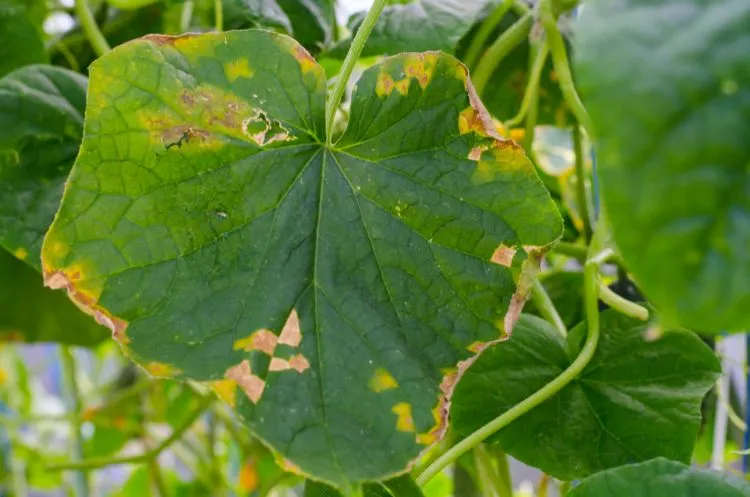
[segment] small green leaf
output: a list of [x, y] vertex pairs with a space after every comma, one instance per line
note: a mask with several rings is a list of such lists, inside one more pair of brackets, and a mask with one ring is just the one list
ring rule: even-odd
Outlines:
[[693, 469], [684, 464], [662, 458], [657, 458], [646, 462], [619, 467], [602, 472], [585, 479], [568, 493], [567, 497], [645, 497], [649, 496], [670, 497], [683, 497], [687, 496], [704, 497], [747, 497], [750, 493], [750, 485], [742, 480], [713, 471]]
[[[508, 454], [559, 479], [569, 481], [612, 467], [661, 456], [689, 462], [699, 425], [701, 400], [720, 374], [720, 365], [713, 353], [694, 333], [683, 331], [668, 331], [658, 338], [649, 336], [649, 325], [612, 311], [603, 311], [600, 316], [601, 338], [594, 357], [578, 378], [557, 394], [496, 434], [490, 441], [498, 443]], [[585, 321], [573, 329], [566, 340], [547, 322], [525, 314], [517, 324], [511, 340], [496, 345], [483, 353], [458, 384], [453, 403], [453, 426], [462, 434], [470, 433], [529, 396], [561, 373], [576, 358], [586, 331]]]
[[84, 77], [64, 69], [47, 66], [28, 66], [7, 75], [0, 80], [0, 154], [0, 245], [40, 271], [40, 253], [42, 238], [51, 223], [61, 197], [63, 186], [77, 153], [83, 132], [83, 116], [85, 103], [86, 81]]
[[93, 346], [109, 336], [108, 329], [97, 324], [79, 311], [63, 294], [44, 288], [41, 274], [0, 248], [0, 303], [0, 341], [57, 342], [72, 345]]
[[292, 25], [286, 14], [275, 0], [224, 0], [223, 6], [224, 8], [225, 21], [227, 28], [234, 29], [254, 27], [279, 28], [290, 35], [293, 32]]
[[747, 220], [750, 203], [747, 186], [750, 181], [750, 73], [747, 62], [747, 48], [750, 44], [750, 3], [745, 0], [604, 0], [593, 2], [584, 9], [576, 30], [576, 73], [582, 95], [594, 123], [603, 196], [616, 240], [629, 270], [669, 325], [677, 323], [706, 332], [734, 331], [750, 329], [750, 225]]
[[55, 221], [45, 239], [43, 250], [47, 285], [66, 289], [78, 304], [109, 325], [134, 359], [151, 367], [201, 381], [214, 380], [251, 429], [306, 474], [341, 486], [396, 474], [443, 433], [443, 377], [453, 378], [458, 363], [473, 356], [483, 343], [495, 341], [511, 329], [528, 288], [513, 281], [529, 256], [535, 257], [560, 236], [561, 220], [554, 204], [517, 144], [496, 139], [490, 118], [475, 98], [464, 67], [453, 57], [436, 53], [408, 54], [390, 58], [364, 72], [354, 91], [348, 128], [335, 147], [323, 144], [326, 81], [322, 69], [294, 39], [267, 31], [251, 30], [181, 37], [151, 36], [116, 48], [93, 64], [83, 144]]
[[48, 61], [47, 55], [42, 37], [41, 27], [34, 18], [35, 13], [27, 10], [25, 6], [19, 4], [0, 2], [0, 77], [20, 67], [31, 64], [44, 63]]
[[[438, 50], [451, 54], [455, 52], [457, 43], [469, 30], [477, 19], [486, 4], [486, 0], [414, 0], [385, 7], [368, 39], [361, 56], [389, 54], [404, 52]], [[347, 38], [336, 46], [326, 55], [333, 57], [344, 57], [352, 40]], [[353, 15], [349, 22], [349, 28], [354, 34], [364, 19], [364, 13]]]

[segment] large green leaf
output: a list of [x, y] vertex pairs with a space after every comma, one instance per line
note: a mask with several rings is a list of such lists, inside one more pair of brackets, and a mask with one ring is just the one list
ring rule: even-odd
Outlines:
[[[713, 353], [694, 333], [683, 331], [669, 331], [659, 338], [649, 337], [649, 325], [610, 310], [601, 313], [601, 338], [596, 353], [579, 377], [554, 396], [496, 434], [490, 440], [499, 444], [510, 455], [559, 479], [572, 480], [612, 467], [661, 456], [689, 462], [699, 425], [701, 400], [720, 374], [720, 365]], [[517, 324], [511, 340], [496, 345], [484, 353], [466, 373], [457, 388], [453, 403], [453, 425], [460, 433], [468, 434], [529, 396], [563, 372], [578, 355], [586, 329], [585, 322], [573, 329], [566, 340], [547, 322], [525, 314]]]
[[22, 68], [0, 79], [0, 153], [0, 245], [40, 270], [40, 251], [43, 236], [52, 221], [61, 197], [64, 183], [76, 156], [82, 136], [86, 88], [86, 78], [61, 68], [37, 65]]
[[666, 321], [712, 332], [742, 330], [750, 328], [750, 227], [748, 223], [750, 170], [750, 67], [747, 63], [747, 48], [750, 44], [750, 4], [745, 0], [601, 0], [586, 6], [576, 30], [577, 74], [581, 93], [594, 121], [603, 196], [618, 245], [627, 265], [648, 297], [660, 311]]
[[68, 182], [60, 210], [42, 249], [47, 285], [62, 288], [112, 330], [137, 361], [163, 363], [164, 368], [198, 380], [220, 380], [223, 393], [231, 400], [235, 381], [241, 386], [234, 404], [248, 426], [306, 473], [336, 484], [380, 478], [403, 470], [442, 430], [440, 382], [482, 345], [510, 331], [527, 288], [516, 289], [513, 273], [529, 253], [538, 253], [560, 235], [561, 223], [556, 208], [518, 146], [489, 136], [493, 126], [472, 93], [464, 68], [455, 58], [435, 53], [400, 55], [367, 70], [356, 86], [348, 129], [334, 148], [323, 144], [326, 81], [321, 67], [291, 38], [263, 30], [176, 37], [153, 36], [118, 47], [92, 65], [83, 147]]
[[0, 1], [0, 77], [24, 65], [47, 62], [47, 56], [40, 28], [35, 19], [36, 11], [29, 11], [24, 5], [4, 1]]
[[567, 494], [568, 497], [649, 497], [653, 496], [666, 497], [747, 497], [750, 493], [750, 485], [737, 478], [727, 476], [717, 472], [705, 470], [695, 470], [681, 463], [660, 458], [645, 462], [616, 468], [596, 474], [584, 480]]
[[0, 248], [0, 325], [0, 341], [57, 342], [75, 345], [92, 346], [100, 342], [109, 335], [108, 329], [94, 322], [76, 308], [63, 294], [44, 288], [41, 274]]
[[[363, 56], [390, 54], [408, 51], [442, 50], [447, 53], [455, 53], [457, 43], [470, 29], [488, 2], [484, 0], [413, 0], [408, 2], [398, 3], [385, 7], [373, 29], [362, 52]], [[344, 57], [352, 40], [346, 39], [336, 46], [326, 55]], [[364, 20], [364, 12], [351, 17], [349, 27], [354, 34]]]

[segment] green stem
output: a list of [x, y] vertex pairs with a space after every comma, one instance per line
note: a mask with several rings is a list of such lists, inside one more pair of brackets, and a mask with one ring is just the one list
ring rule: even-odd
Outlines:
[[[596, 285], [598, 269], [598, 265], [594, 263], [587, 263], [586, 268], [587, 293], [588, 333], [586, 340], [580, 353], [573, 363], [558, 376], [533, 394], [477, 430], [454, 446], [439, 458], [418, 477], [416, 481], [421, 486], [427, 483], [430, 479], [463, 454], [467, 452], [495, 433], [556, 394], [577, 377], [593, 357], [599, 338], [599, 319], [597, 305]], [[589, 300], [593, 301], [593, 314], [592, 309]]]
[[478, 63], [475, 70], [472, 74], [471, 79], [478, 94], [481, 96], [490, 78], [504, 57], [527, 37], [533, 24], [533, 14], [530, 12], [521, 17], [510, 27], [500, 35], [497, 39], [483, 54]]
[[587, 175], [585, 169], [585, 159], [583, 153], [582, 134], [579, 125], [573, 126], [573, 141], [575, 157], [575, 166], [577, 201], [584, 229], [583, 232], [584, 242], [590, 240], [592, 232], [589, 203], [586, 185]]
[[474, 37], [468, 50], [464, 58], [464, 64], [470, 68], [474, 67], [488, 38], [496, 27], [501, 21], [513, 5], [514, 0], [504, 0], [495, 7], [495, 8], [490, 14], [482, 23], [477, 33]]
[[539, 48], [534, 60], [521, 105], [518, 113], [504, 124], [506, 129], [510, 129], [521, 123], [529, 110], [533, 101], [538, 101], [538, 92], [542, 73], [549, 53], [549, 48], [545, 41]]
[[553, 11], [552, 0], [541, 0], [538, 7], [540, 19], [545, 29], [555, 70], [557, 75], [560, 89], [567, 104], [579, 123], [583, 125], [588, 134], [592, 137], [592, 126], [588, 114], [579, 97], [574, 85], [567, 54], [564, 40], [557, 26], [557, 19]]
[[125, 464], [138, 464], [147, 462], [155, 458], [171, 445], [181, 438], [184, 434], [210, 405], [213, 400], [213, 395], [206, 395], [201, 399], [199, 404], [194, 411], [187, 416], [180, 425], [175, 428], [170, 436], [155, 447], [155, 448], [136, 456], [120, 457], [111, 457], [93, 458], [85, 461], [56, 464], [47, 466], [46, 469], [51, 471], [83, 469], [88, 470], [106, 466]]
[[[60, 350], [61, 364], [63, 376], [64, 394], [66, 404], [66, 410], [74, 415], [74, 419], [70, 427], [72, 435], [71, 448], [72, 459], [78, 463], [84, 459], [84, 442], [81, 430], [81, 422], [79, 414], [82, 410], [82, 403], [76, 377], [76, 368], [75, 359], [72, 352], [68, 346], [61, 346]], [[76, 471], [73, 476], [73, 484], [76, 496], [84, 497], [88, 497], [89, 493], [89, 488], [88, 475], [83, 471]]]
[[223, 9], [222, 0], [214, 0], [215, 27], [216, 32], [223, 32]]
[[492, 490], [491, 495], [498, 497], [513, 497], [512, 482], [508, 465], [507, 456], [503, 452], [498, 450], [490, 452], [484, 444], [480, 444], [474, 448], [475, 460], [479, 471], [484, 477], [485, 482], [490, 484]]
[[87, 4], [87, 0], [75, 0], [76, 13], [85, 34], [96, 54], [101, 57], [111, 49], [99, 28]]
[[585, 262], [587, 255], [588, 250], [586, 246], [568, 242], [559, 242], [552, 248], [552, 252], [574, 258], [582, 262]]
[[183, 33], [187, 31], [191, 25], [193, 13], [194, 4], [194, 0], [185, 0], [183, 6], [181, 13], [180, 22], [180, 32]]
[[606, 285], [600, 281], [598, 284], [599, 286], [599, 298], [611, 308], [629, 317], [645, 321], [649, 319], [649, 313], [648, 309], [624, 298], [614, 292]]
[[373, 4], [356, 33], [344, 60], [335, 85], [329, 98], [326, 103], [325, 112], [326, 134], [326, 143], [332, 146], [333, 132], [333, 127], [336, 111], [342, 99], [351, 73], [362, 51], [367, 40], [385, 5], [386, 0], [375, 0]]
[[567, 336], [567, 329], [552, 301], [539, 279], [535, 278], [531, 291], [531, 298], [533, 302], [543, 318], [554, 325], [556, 329], [560, 332], [563, 337]]

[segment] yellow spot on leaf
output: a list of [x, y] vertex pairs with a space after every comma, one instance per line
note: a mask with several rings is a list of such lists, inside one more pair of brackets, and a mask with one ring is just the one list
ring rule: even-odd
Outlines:
[[471, 352], [476, 353], [477, 353], [481, 351], [485, 345], [485, 342], [475, 341], [466, 348]]
[[28, 252], [25, 248], [21, 247], [14, 251], [14, 256], [20, 260], [24, 260], [28, 257]]
[[405, 78], [396, 82], [395, 81], [394, 86], [399, 93], [403, 96], [406, 96], [408, 93], [410, 82], [409, 78]]
[[382, 97], [390, 95], [395, 85], [395, 83], [391, 75], [386, 72], [379, 72], [376, 83], [376, 94], [378, 97]]
[[315, 59], [312, 57], [306, 49], [299, 45], [296, 45], [294, 54], [295, 58], [299, 63], [303, 74], [305, 74], [315, 69], [317, 66]]
[[459, 113], [458, 123], [459, 131], [461, 135], [474, 132], [482, 136], [486, 135], [484, 128], [484, 124], [481, 119], [479, 114], [471, 105]]
[[370, 389], [377, 393], [388, 390], [398, 388], [398, 383], [394, 377], [384, 368], [377, 368], [369, 383]]
[[427, 87], [431, 80], [434, 72], [438, 57], [435, 53], [422, 53], [406, 56], [404, 64], [404, 70], [407, 77], [416, 79], [423, 90]]
[[443, 411], [440, 403], [431, 410], [435, 424], [431, 429], [426, 432], [417, 434], [416, 440], [418, 444], [426, 445], [430, 445], [437, 441], [441, 433], [445, 428], [445, 421], [443, 415]]
[[297, 347], [300, 345], [302, 338], [299, 319], [296, 309], [292, 309], [292, 310], [285, 323], [279, 336], [278, 343], [291, 346], [292, 347]]
[[519, 142], [523, 140], [525, 136], [525, 129], [521, 128], [514, 128], [510, 130], [509, 137], [513, 140], [517, 142]]
[[239, 486], [244, 492], [251, 492], [257, 488], [259, 481], [258, 474], [253, 461], [247, 461], [241, 468], [238, 476]]
[[3, 385], [7, 380], [8, 376], [6, 372], [1, 368], [0, 369], [0, 385]]
[[242, 350], [249, 351], [258, 350], [272, 356], [274, 352], [278, 339], [278, 337], [271, 331], [267, 329], [262, 329], [255, 332], [248, 337], [236, 340], [233, 346], [234, 350]]
[[155, 362], [150, 362], [143, 367], [151, 375], [157, 377], [168, 378], [173, 377], [177, 375], [182, 371], [168, 364], [161, 363]]
[[471, 179], [474, 184], [482, 184], [494, 181], [496, 174], [500, 172], [513, 171], [529, 167], [529, 162], [518, 145], [514, 141], [508, 140], [495, 140], [494, 144], [491, 148], [481, 155]]
[[244, 59], [238, 59], [224, 64], [224, 70], [226, 78], [229, 82], [233, 82], [240, 78], [251, 78], [255, 72], [250, 68], [248, 60], [243, 58]]
[[411, 405], [405, 402], [400, 402], [392, 407], [392, 412], [397, 415], [396, 430], [403, 432], [414, 432], [415, 430], [412, 414]]
[[229, 368], [225, 373], [225, 377], [235, 381], [239, 387], [243, 390], [249, 399], [255, 404], [257, 404], [263, 393], [265, 386], [265, 381], [252, 373], [250, 364], [248, 360], [244, 360], [239, 364]]
[[218, 397], [232, 407], [235, 407], [236, 397], [236, 392], [237, 384], [234, 380], [228, 379], [209, 382], [209, 384]]

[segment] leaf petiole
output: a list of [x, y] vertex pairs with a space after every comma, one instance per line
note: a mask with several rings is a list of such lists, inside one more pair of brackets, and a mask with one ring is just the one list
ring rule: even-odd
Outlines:
[[99, 28], [94, 17], [87, 4], [87, 0], [76, 0], [75, 5], [76, 13], [81, 24], [82, 28], [92, 47], [98, 56], [102, 56], [111, 49]]
[[344, 60], [335, 85], [326, 102], [325, 110], [326, 142], [328, 145], [332, 145], [333, 131], [333, 127], [336, 111], [344, 94], [351, 73], [377, 20], [385, 5], [385, 0], [375, 0], [356, 33]]

